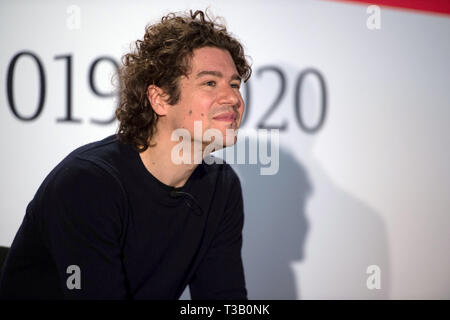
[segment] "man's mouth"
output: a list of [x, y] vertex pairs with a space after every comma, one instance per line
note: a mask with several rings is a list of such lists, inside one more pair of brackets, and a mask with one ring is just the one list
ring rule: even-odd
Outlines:
[[220, 121], [232, 122], [235, 121], [237, 117], [235, 113], [231, 112], [226, 113], [220, 114], [212, 118], [215, 120]]

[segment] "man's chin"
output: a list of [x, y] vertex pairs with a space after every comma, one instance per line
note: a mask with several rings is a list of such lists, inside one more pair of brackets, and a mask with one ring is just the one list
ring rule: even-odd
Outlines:
[[223, 148], [230, 147], [236, 144], [237, 140], [237, 135], [228, 136], [228, 134], [225, 138], [225, 140], [223, 144]]

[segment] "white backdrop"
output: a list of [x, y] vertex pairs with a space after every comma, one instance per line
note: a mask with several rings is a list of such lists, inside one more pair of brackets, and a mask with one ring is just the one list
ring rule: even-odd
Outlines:
[[[99, 124], [94, 121], [111, 119], [116, 103], [113, 97], [101, 97], [97, 93], [110, 93], [113, 64], [104, 59], [94, 66], [95, 59], [108, 57], [118, 62], [133, 41], [143, 36], [144, 27], [168, 12], [210, 8], [215, 15], [223, 16], [229, 28], [243, 43], [252, 59], [254, 73], [248, 87], [248, 113], [244, 129], [256, 129], [261, 122], [267, 126], [286, 126], [280, 133], [280, 167], [277, 176], [260, 176], [257, 165], [234, 165], [242, 180], [246, 215], [243, 253], [250, 299], [377, 299], [450, 298], [450, 199], [450, 147], [450, 93], [448, 89], [450, 77], [450, 20], [447, 16], [381, 8], [381, 29], [370, 30], [367, 26], [367, 6], [327, 1], [171, 1], [170, 5], [157, 1], [13, 1], [0, 3], [0, 124], [2, 156], [0, 170], [0, 245], [10, 246], [23, 218], [26, 206], [47, 174], [66, 155], [77, 147], [116, 132], [117, 122]], [[324, 123], [314, 132], [309, 134], [301, 127], [295, 110], [301, 106], [300, 118], [307, 127], [314, 127], [325, 109]], [[30, 52], [41, 62], [46, 97], [39, 112], [38, 103], [44, 92], [37, 65]], [[368, 289], [367, 278], [379, 275], [381, 289]], [[367, 274], [367, 267], [377, 265], [381, 273]], [[277, 98], [281, 98], [268, 117], [261, 121]], [[323, 76], [323, 86], [309, 69]], [[12, 69], [12, 58], [25, 50], [14, 65]], [[8, 73], [13, 90], [7, 91]], [[93, 70], [93, 86], [89, 80], [89, 70]], [[299, 76], [306, 75], [299, 86]], [[66, 88], [71, 78], [71, 90]]]

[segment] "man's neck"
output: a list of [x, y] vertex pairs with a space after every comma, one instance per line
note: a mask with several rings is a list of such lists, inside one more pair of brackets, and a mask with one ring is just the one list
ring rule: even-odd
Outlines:
[[199, 165], [192, 160], [190, 164], [183, 163], [179, 164], [174, 163], [172, 156], [172, 148], [180, 142], [170, 140], [170, 136], [167, 137], [157, 133], [152, 140], [152, 145], [154, 144], [154, 146], [149, 146], [144, 152], [139, 153], [141, 160], [148, 171], [157, 179], [161, 182], [169, 186], [176, 187], [176, 188], [184, 186], [187, 181], [195, 169]]

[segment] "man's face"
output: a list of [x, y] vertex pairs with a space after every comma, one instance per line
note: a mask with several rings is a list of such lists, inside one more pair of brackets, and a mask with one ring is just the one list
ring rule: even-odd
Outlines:
[[[168, 114], [172, 129], [183, 128], [188, 130], [194, 139], [194, 120], [195, 121], [201, 122], [202, 135], [208, 129], [216, 129], [222, 134], [224, 147], [235, 143], [237, 130], [240, 126], [241, 121], [244, 110], [244, 102], [239, 90], [241, 81], [230, 53], [226, 50], [213, 47], [205, 47], [194, 50], [190, 64], [191, 69], [189, 74], [180, 78], [179, 82], [180, 92], [180, 98], [177, 104], [172, 106]], [[195, 137], [197, 141], [201, 139], [200, 137]], [[230, 136], [230, 132], [236, 133]]]

